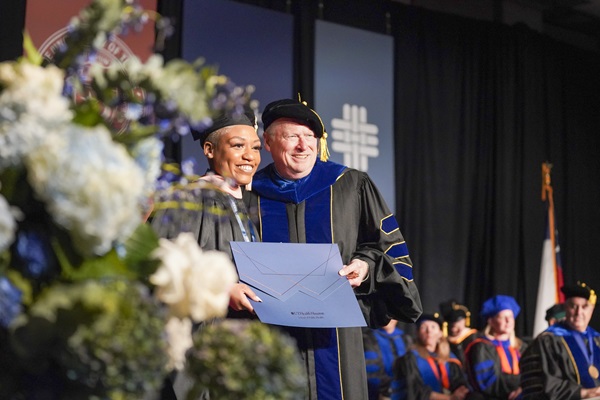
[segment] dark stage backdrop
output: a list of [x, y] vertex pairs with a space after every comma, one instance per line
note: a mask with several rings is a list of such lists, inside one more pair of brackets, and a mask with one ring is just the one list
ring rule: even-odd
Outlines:
[[[517, 322], [517, 333], [522, 336], [531, 335], [545, 224], [545, 210], [541, 198], [541, 165], [545, 160], [553, 163], [553, 184], [565, 282], [572, 283], [580, 279], [600, 291], [600, 273], [596, 265], [600, 235], [600, 73], [600, 54], [582, 51], [552, 40], [521, 26], [512, 27], [437, 14], [385, 0], [291, 0], [238, 0], [245, 3], [288, 13], [294, 16], [294, 92], [300, 91], [311, 105], [314, 100], [314, 26], [316, 18], [391, 35], [395, 43], [395, 139], [396, 213], [415, 265], [414, 273], [426, 310], [434, 311], [440, 301], [453, 297], [466, 303], [477, 316], [482, 301], [495, 293], [515, 296], [523, 308]], [[18, 56], [24, 8], [22, 1], [0, 2], [0, 60]], [[159, 0], [159, 10], [181, 16], [181, 0]], [[176, 35], [166, 50], [168, 58], [179, 54], [180, 44]], [[256, 48], [268, 63], [269, 50], [256, 43]], [[592, 326], [600, 329], [600, 311], [596, 311]]]
[[[531, 336], [545, 229], [545, 206], [541, 199], [541, 164], [546, 161], [552, 162], [557, 221], [565, 281], [571, 283], [581, 280], [600, 291], [600, 274], [595, 264], [600, 232], [600, 160], [597, 156], [600, 146], [600, 54], [586, 52], [555, 41], [524, 26], [509, 26], [436, 13], [390, 1], [305, 0], [291, 3], [297, 29], [296, 43], [306, 43], [316, 18], [391, 35], [395, 42], [395, 67], [394, 76], [396, 215], [415, 265], [415, 277], [426, 311], [437, 311], [438, 303], [451, 297], [463, 302], [472, 310], [475, 327], [483, 327], [478, 315], [482, 301], [496, 294], [515, 296], [522, 308], [515, 328], [520, 336]], [[299, 88], [314, 84], [313, 71], [304, 69], [296, 81]], [[238, 0], [242, 2], [276, 9], [286, 2], [274, 0]], [[300, 60], [310, 59], [312, 49], [305, 47]], [[592, 321], [592, 326], [600, 329], [600, 311]]]
[[[545, 206], [541, 199], [541, 165], [545, 160], [553, 163], [553, 180], [558, 228], [566, 283], [583, 280], [593, 288], [600, 289], [600, 276], [596, 264], [600, 234], [600, 157], [600, 87], [598, 54], [588, 54], [553, 41], [524, 28], [477, 22], [405, 8], [393, 23], [396, 41], [396, 165], [398, 212], [415, 265], [415, 274], [426, 308], [432, 308], [446, 296], [463, 300], [477, 313], [483, 300], [494, 294], [513, 295], [522, 307], [516, 330], [522, 335], [530, 335], [532, 330], [545, 224]], [[593, 325], [597, 328], [600, 313], [596, 313]]]

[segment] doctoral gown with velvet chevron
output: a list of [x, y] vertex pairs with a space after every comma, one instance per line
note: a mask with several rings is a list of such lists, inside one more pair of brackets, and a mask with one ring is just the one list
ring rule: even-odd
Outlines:
[[[263, 242], [334, 243], [338, 244], [344, 264], [349, 264], [352, 259], [359, 258], [369, 264], [369, 277], [354, 291], [369, 327], [384, 326], [392, 318], [413, 323], [423, 311], [418, 292], [412, 277], [412, 265], [406, 245], [395, 218], [367, 174], [332, 162], [317, 161], [311, 173], [306, 177], [293, 181], [280, 178], [272, 163], [256, 174], [252, 184], [252, 191], [245, 193], [247, 207]], [[309, 379], [307, 399], [342, 400], [367, 399], [366, 373], [361, 332], [359, 328], [318, 329], [312, 328], [285, 328], [297, 341], [306, 363]]]

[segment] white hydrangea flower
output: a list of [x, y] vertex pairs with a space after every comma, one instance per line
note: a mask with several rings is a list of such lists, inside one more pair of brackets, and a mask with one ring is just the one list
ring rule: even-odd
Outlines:
[[13, 242], [15, 238], [15, 234], [17, 226], [16, 222], [11, 211], [11, 208], [4, 196], [0, 195], [0, 252], [1, 252], [8, 248]]
[[165, 330], [167, 338], [169, 360], [169, 364], [166, 366], [170, 369], [183, 370], [185, 365], [187, 350], [191, 348], [193, 344], [192, 333], [192, 321], [188, 318], [171, 317], [165, 326]]
[[189, 232], [180, 233], [176, 240], [160, 239], [159, 247], [152, 254], [161, 261], [161, 265], [150, 278], [150, 282], [157, 286], [156, 292], [159, 299], [169, 306], [172, 314], [180, 318], [191, 317], [193, 321], [198, 322], [225, 315], [229, 301], [229, 290], [237, 282], [237, 276], [233, 263], [225, 253], [217, 251], [209, 251], [203, 252], [199, 246], [195, 237]]
[[144, 195], [149, 196], [154, 193], [157, 179], [161, 173], [162, 157], [162, 153], [164, 145], [162, 141], [154, 137], [151, 137], [137, 142], [131, 152], [136, 162], [144, 173]]
[[[203, 85], [210, 86], [209, 81], [213, 87], [218, 83], [225, 83], [226, 77], [220, 76], [216, 79], [212, 75], [206, 82], [198, 77], [198, 73], [182, 60], [172, 60], [165, 65], [162, 55], [156, 54], [149, 57], [144, 64], [137, 57], [132, 57], [125, 62], [125, 67], [129, 78], [134, 85], [148, 79], [154, 83], [161, 95], [174, 101], [179, 109], [196, 121], [200, 121], [211, 114], [207, 104], [207, 91]], [[107, 73], [115, 75], [120, 71], [115, 66], [110, 66]], [[93, 74], [99, 74], [101, 70], [95, 69]]]
[[41, 146], [46, 136], [50, 134], [58, 127], [66, 123], [72, 119], [72, 113], [69, 109], [69, 102], [62, 94], [64, 79], [64, 72], [53, 65], [45, 68], [27, 63], [8, 62], [0, 64], [0, 87], [4, 87], [0, 93], [0, 169], [12, 165], [19, 165], [22, 157], [35, 148]]
[[100, 255], [104, 254], [111, 248], [115, 241], [122, 241], [129, 237], [141, 221], [141, 212], [140, 205], [143, 198], [144, 175], [142, 171], [123, 146], [113, 141], [107, 128], [103, 126], [88, 128], [69, 123], [59, 135], [52, 135], [45, 141], [44, 146], [28, 154], [24, 162], [28, 170], [28, 179], [38, 198], [45, 202], [49, 211], [56, 223], [67, 229], [71, 235], [75, 246], [84, 254], [94, 253]]

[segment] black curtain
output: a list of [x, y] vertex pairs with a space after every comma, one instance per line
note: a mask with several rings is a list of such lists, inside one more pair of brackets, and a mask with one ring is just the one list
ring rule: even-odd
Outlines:
[[546, 213], [541, 197], [541, 164], [548, 160], [554, 165], [552, 174], [565, 280], [570, 283], [581, 280], [600, 290], [600, 276], [595, 265], [597, 241], [600, 237], [600, 191], [599, 184], [600, 162], [596, 154], [600, 148], [600, 102], [599, 57], [561, 44], [521, 26], [514, 27], [438, 14], [414, 8], [398, 7], [393, 12], [393, 33], [395, 38], [396, 82], [395, 113], [397, 215], [415, 265], [414, 274], [426, 309], [436, 310], [440, 301], [450, 298], [465, 302], [473, 312], [477, 325], [482, 326], [476, 315], [483, 301], [496, 293], [514, 296], [523, 309], [517, 321], [517, 332], [522, 336], [530, 335], [533, 325]]
[[22, 32], [24, 27], [25, 17], [26, 0], [0, 0], [0, 61], [14, 60], [22, 55]]

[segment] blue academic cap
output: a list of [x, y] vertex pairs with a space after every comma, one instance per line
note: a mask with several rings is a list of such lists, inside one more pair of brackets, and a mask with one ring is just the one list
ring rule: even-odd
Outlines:
[[500, 312], [507, 309], [512, 311], [515, 318], [516, 318], [520, 311], [520, 307], [514, 298], [510, 296], [504, 295], [497, 295], [489, 299], [484, 302], [481, 311], [481, 316], [485, 319], [489, 318], [494, 316]]

